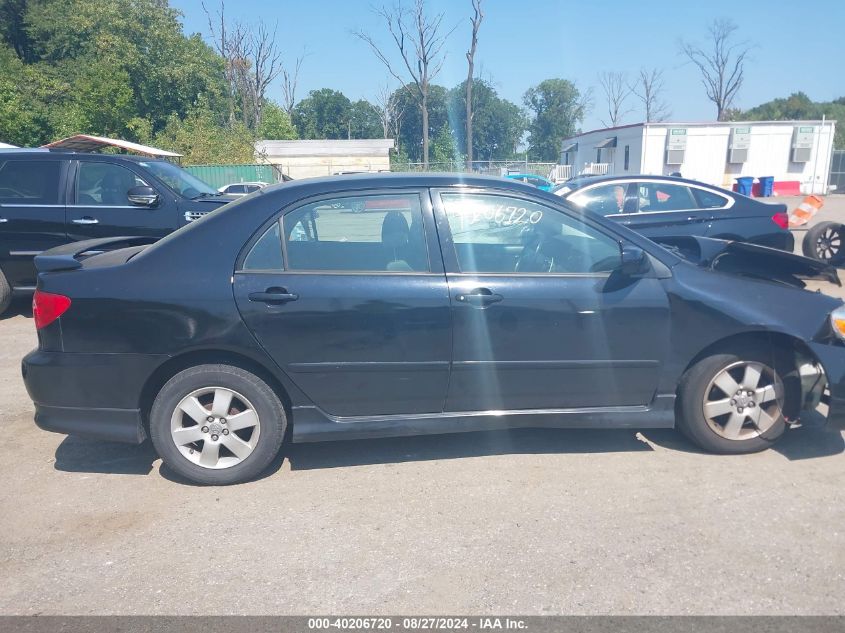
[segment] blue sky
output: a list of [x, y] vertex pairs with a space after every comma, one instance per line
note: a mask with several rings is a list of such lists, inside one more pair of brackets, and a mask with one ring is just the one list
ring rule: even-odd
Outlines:
[[[752, 57], [746, 65], [746, 80], [734, 105], [745, 108], [801, 90], [815, 100], [829, 100], [845, 95], [845, 70], [843, 54], [845, 0], [822, 0], [797, 2], [708, 0], [704, 1], [608, 0], [572, 2], [568, 0], [485, 0], [485, 19], [480, 33], [476, 65], [483, 77], [492, 80], [501, 95], [521, 105], [524, 90], [546, 78], [559, 77], [573, 80], [581, 88], [593, 88], [593, 107], [583, 124], [584, 129], [600, 127], [605, 103], [596, 79], [601, 71], [622, 71], [632, 75], [642, 66], [663, 68], [672, 121], [714, 119], [714, 107], [707, 101], [696, 71], [678, 55], [678, 38], [703, 42], [707, 23], [717, 17], [732, 17], [739, 26], [738, 37], [753, 43]], [[388, 44], [382, 22], [372, 12], [369, 0], [229, 0], [226, 14], [247, 23], [261, 20], [271, 25], [278, 21], [278, 44], [289, 60], [306, 51], [297, 98], [305, 97], [309, 90], [330, 86], [352, 98], [373, 98], [381, 85], [397, 86], [364, 43], [349, 32], [361, 28]], [[459, 26], [449, 39], [447, 60], [437, 82], [451, 87], [465, 78], [470, 0], [428, 0], [432, 12], [445, 11], [445, 24]], [[171, 0], [171, 5], [183, 11], [185, 32], [209, 34], [200, 0]], [[277, 83], [267, 96], [280, 101], [282, 91]], [[625, 123], [642, 120], [637, 110], [626, 116]], [[216, 0], [206, 0], [206, 6], [216, 6]]]

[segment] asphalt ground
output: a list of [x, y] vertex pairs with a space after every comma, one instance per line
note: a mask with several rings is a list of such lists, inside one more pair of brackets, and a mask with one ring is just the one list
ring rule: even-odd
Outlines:
[[[19, 359], [37, 343], [25, 301], [0, 319], [0, 399], [6, 403], [0, 426], [0, 614], [446, 614], [845, 614], [845, 437], [814, 419], [788, 434], [773, 451], [731, 458], [700, 453], [675, 432], [531, 430], [286, 446], [270, 471], [258, 481], [222, 489], [189, 486], [162, 467], [149, 445], [131, 446], [84, 440], [39, 431], [20, 376]], [[818, 219], [845, 221], [845, 196], [829, 198]], [[845, 297], [841, 290], [824, 283], [820, 289]]]

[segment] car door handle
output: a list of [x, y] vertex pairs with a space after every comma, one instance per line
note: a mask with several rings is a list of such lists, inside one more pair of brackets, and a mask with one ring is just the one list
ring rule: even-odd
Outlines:
[[99, 220], [95, 218], [89, 216], [85, 216], [85, 217], [72, 220], [72, 223], [80, 225], [91, 225], [98, 224]]
[[477, 288], [465, 294], [460, 294], [456, 296], [456, 300], [473, 306], [484, 307], [503, 300], [503, 296], [499, 294], [494, 293], [490, 290], [486, 288]]
[[8, 219], [6, 218], [0, 217], [0, 223], [7, 223], [8, 221]]
[[248, 295], [249, 300], [255, 302], [262, 302], [270, 304], [277, 303], [285, 303], [298, 300], [299, 294], [289, 293], [283, 289], [279, 290], [268, 289], [267, 291], [261, 292], [253, 292]]

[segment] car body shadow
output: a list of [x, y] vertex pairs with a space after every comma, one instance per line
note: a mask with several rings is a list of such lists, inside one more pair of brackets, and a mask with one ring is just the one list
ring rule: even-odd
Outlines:
[[5, 312], [0, 313], [0, 321], [10, 319], [19, 316], [23, 316], [28, 318], [32, 318], [32, 302], [31, 298], [21, 297], [14, 297]]
[[[353, 466], [459, 459], [500, 455], [551, 454], [575, 454], [623, 452], [638, 453], [653, 452], [655, 447], [678, 452], [706, 454], [673, 429], [637, 431], [631, 430], [514, 429], [502, 431], [492, 431], [294, 444], [287, 442], [272, 463], [256, 480], [274, 475], [287, 459], [291, 470], [343, 468]], [[149, 441], [137, 446], [69, 437], [64, 439], [56, 450], [55, 468], [60, 471], [131, 475], [148, 475], [158, 457]], [[772, 449], [790, 461], [827, 457], [845, 452], [845, 439], [840, 431], [825, 424], [823, 420], [789, 431]], [[199, 485], [185, 479], [163, 464], [159, 472], [164, 478], [180, 484]]]
[[150, 441], [137, 445], [86, 439], [73, 436], [66, 436], [56, 449], [54, 468], [59, 471], [130, 475], [147, 475], [152, 471], [154, 461], [158, 459]]

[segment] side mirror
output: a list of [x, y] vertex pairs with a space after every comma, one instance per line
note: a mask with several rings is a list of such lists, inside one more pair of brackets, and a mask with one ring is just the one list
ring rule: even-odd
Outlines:
[[128, 201], [133, 205], [145, 207], [154, 207], [159, 201], [159, 195], [153, 187], [145, 186], [134, 186], [127, 191]]
[[644, 271], [647, 259], [645, 251], [635, 246], [627, 245], [621, 247], [621, 259], [620, 272], [625, 275], [630, 276], [638, 274]]

